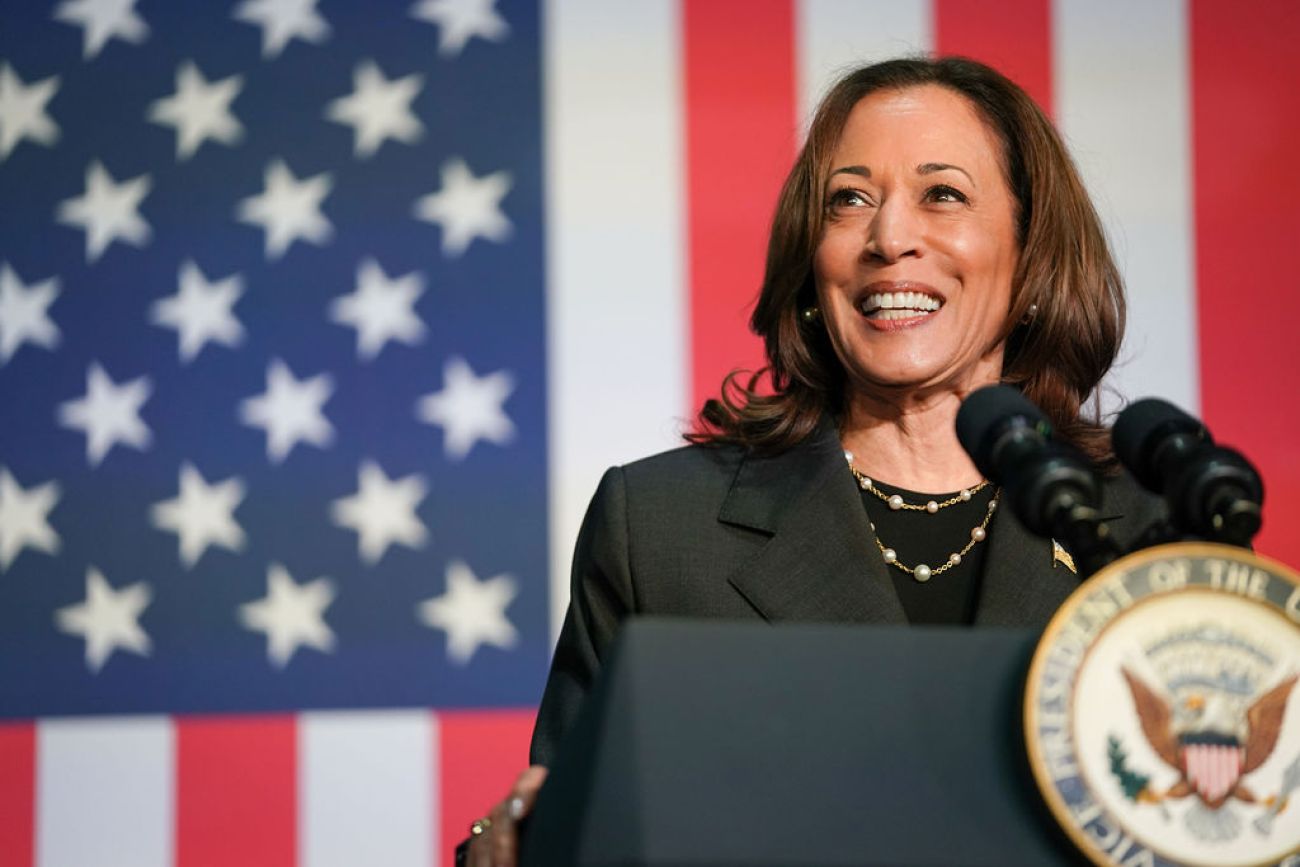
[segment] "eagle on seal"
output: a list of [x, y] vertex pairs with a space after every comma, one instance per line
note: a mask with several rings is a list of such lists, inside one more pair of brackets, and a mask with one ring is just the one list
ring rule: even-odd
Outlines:
[[[1261, 766], [1276, 748], [1288, 699], [1300, 675], [1291, 675], [1255, 700], [1243, 713], [1240, 703], [1215, 690], [1198, 691], [1182, 697], [1174, 706], [1124, 666], [1120, 669], [1129, 687], [1145, 738], [1161, 760], [1180, 773], [1180, 779], [1161, 795], [1146, 788], [1137, 799], [1154, 803], [1196, 794], [1209, 810], [1216, 810], [1232, 797], [1251, 804], [1261, 801], [1239, 780]], [[1274, 798], [1265, 798], [1262, 803], [1271, 803]]]

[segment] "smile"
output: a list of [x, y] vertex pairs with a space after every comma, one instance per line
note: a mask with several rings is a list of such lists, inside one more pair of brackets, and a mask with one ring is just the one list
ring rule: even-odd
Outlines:
[[900, 292], [874, 292], [867, 295], [860, 303], [860, 310], [867, 318], [875, 320], [888, 320], [907, 319], [930, 315], [941, 308], [943, 302], [938, 298], [921, 292], [909, 291]]

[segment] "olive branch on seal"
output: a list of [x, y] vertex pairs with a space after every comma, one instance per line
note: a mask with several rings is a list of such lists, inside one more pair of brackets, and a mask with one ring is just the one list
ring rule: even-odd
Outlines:
[[1150, 779], [1148, 775], [1139, 774], [1130, 769], [1127, 763], [1127, 755], [1118, 737], [1112, 734], [1108, 738], [1108, 753], [1110, 770], [1117, 779], [1125, 796], [1131, 801], [1136, 803], [1143, 792], [1147, 790]]

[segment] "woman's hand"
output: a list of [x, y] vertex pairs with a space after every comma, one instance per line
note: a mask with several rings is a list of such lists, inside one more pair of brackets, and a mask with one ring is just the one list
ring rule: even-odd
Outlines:
[[531, 812], [538, 792], [547, 774], [547, 767], [535, 765], [525, 770], [517, 779], [507, 797], [495, 806], [486, 818], [475, 823], [475, 831], [472, 835], [468, 859], [469, 867], [515, 867], [518, 860], [518, 845], [517, 822]]

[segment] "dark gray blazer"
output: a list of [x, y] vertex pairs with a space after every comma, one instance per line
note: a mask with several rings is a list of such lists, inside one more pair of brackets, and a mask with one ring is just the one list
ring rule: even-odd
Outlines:
[[[531, 750], [532, 763], [549, 764], [559, 737], [571, 724], [623, 619], [632, 615], [679, 616], [784, 622], [906, 623], [906, 617], [877, 546], [833, 425], [825, 424], [808, 441], [779, 455], [759, 458], [734, 447], [685, 447], [607, 471], [592, 501], [577, 543], [572, 571], [572, 595], [537, 718]], [[1043, 628], [1059, 604], [1079, 585], [1077, 576], [1054, 561], [1051, 541], [1031, 535], [1006, 508], [998, 509], [990, 526], [987, 557], [975, 615], [976, 625]], [[1107, 482], [1105, 511], [1113, 533], [1122, 545], [1161, 515], [1158, 501], [1139, 491], [1127, 476]]]

